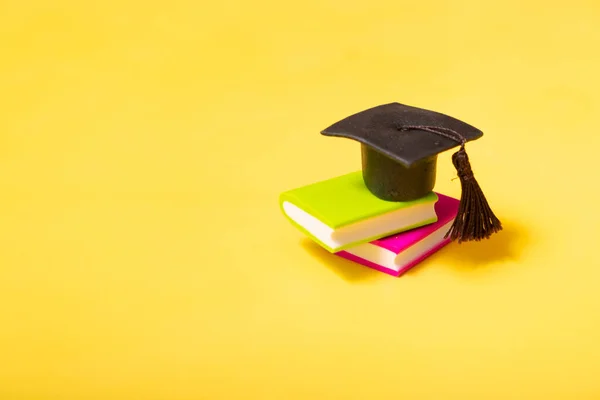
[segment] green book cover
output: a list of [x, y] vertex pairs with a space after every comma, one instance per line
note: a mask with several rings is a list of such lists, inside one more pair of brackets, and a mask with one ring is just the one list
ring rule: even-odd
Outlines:
[[[434, 206], [438, 196], [433, 192], [417, 200], [406, 202], [394, 202], [381, 200], [372, 194], [365, 185], [361, 171], [351, 173], [290, 190], [281, 194], [279, 201], [283, 213], [295, 226], [331, 252], [339, 251], [357, 244], [378, 239], [391, 234], [410, 229], [437, 221]], [[338, 231], [350, 231], [354, 231], [343, 240], [335, 240]], [[289, 203], [302, 211], [295, 211], [294, 219], [285, 203]], [[360, 233], [362, 223], [364, 233]], [[393, 219], [385, 220], [388, 215]], [[304, 223], [299, 223], [301, 217]], [[369, 221], [366, 225], [362, 221]]]

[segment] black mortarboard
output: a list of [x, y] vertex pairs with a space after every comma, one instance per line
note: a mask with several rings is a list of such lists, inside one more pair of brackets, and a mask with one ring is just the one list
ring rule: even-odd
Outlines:
[[491, 210], [473, 175], [464, 146], [466, 142], [483, 137], [482, 131], [464, 122], [441, 113], [396, 103], [391, 103], [371, 108], [352, 115], [332, 125], [321, 132], [323, 135], [349, 138], [361, 142], [363, 176], [366, 187], [378, 198], [388, 201], [408, 201], [420, 198], [432, 191], [435, 184], [437, 159], [438, 154], [455, 147], [461, 146], [452, 158], [462, 185], [461, 205], [453, 227], [448, 234], [459, 241], [483, 239], [502, 228], [500, 222]]

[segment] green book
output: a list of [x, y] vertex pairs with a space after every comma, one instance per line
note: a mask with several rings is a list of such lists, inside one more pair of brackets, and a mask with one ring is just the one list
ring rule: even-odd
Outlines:
[[434, 206], [438, 199], [437, 194], [432, 192], [417, 200], [406, 202], [394, 202], [381, 200], [372, 194], [365, 185], [361, 170], [348, 174], [318, 182], [284, 192], [280, 196], [279, 201], [282, 212], [294, 226], [332, 253], [347, 249], [356, 245], [379, 239], [394, 234], [436, 222], [437, 218]]

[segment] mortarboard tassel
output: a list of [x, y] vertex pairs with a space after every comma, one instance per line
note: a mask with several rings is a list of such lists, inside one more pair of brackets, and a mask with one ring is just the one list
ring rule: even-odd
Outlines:
[[462, 190], [458, 213], [450, 230], [444, 237], [450, 236], [452, 240], [458, 240], [459, 243], [463, 241], [477, 241], [488, 238], [494, 233], [499, 232], [502, 228], [501, 223], [491, 209], [471, 169], [470, 162], [463, 143], [460, 148], [452, 157], [452, 161], [457, 171], [461, 184]]
[[484, 194], [474, 176], [465, 147], [466, 139], [457, 132], [447, 128], [432, 126], [402, 126], [401, 130], [415, 129], [419, 129], [437, 134], [459, 142], [461, 147], [452, 157], [452, 161], [457, 171], [458, 176], [460, 180], [462, 190], [458, 212], [453, 224], [445, 236], [460, 243], [464, 241], [478, 241], [489, 238], [492, 234], [502, 230], [502, 225], [491, 209]]

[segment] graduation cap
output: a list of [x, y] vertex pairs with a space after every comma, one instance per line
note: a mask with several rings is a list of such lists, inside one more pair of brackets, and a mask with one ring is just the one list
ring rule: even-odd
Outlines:
[[481, 240], [502, 229], [501, 223], [491, 210], [483, 193], [474, 177], [465, 148], [466, 142], [483, 137], [483, 132], [467, 123], [441, 113], [397, 103], [391, 103], [378, 106], [352, 115], [332, 125], [321, 132], [325, 136], [343, 137], [355, 140], [361, 143], [363, 179], [367, 188], [378, 198], [388, 201], [408, 201], [417, 199], [432, 191], [435, 184], [438, 153], [460, 146], [459, 150], [452, 156], [452, 161], [458, 173], [462, 189], [459, 211], [451, 228], [446, 236], [458, 241]]

